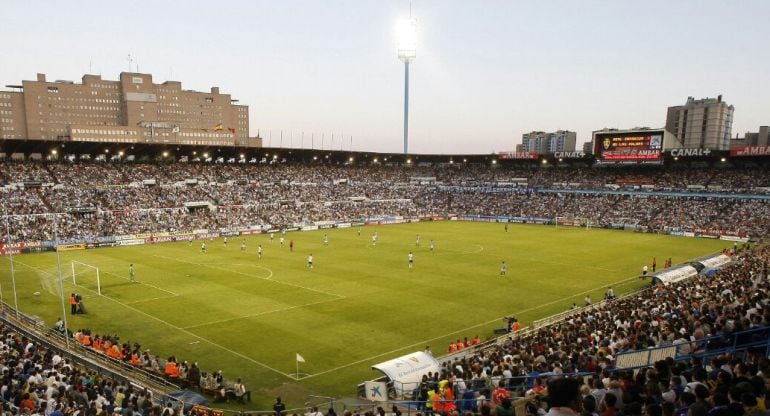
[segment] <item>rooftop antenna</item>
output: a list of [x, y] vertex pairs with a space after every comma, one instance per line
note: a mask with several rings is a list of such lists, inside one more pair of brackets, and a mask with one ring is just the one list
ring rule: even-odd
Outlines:
[[132, 58], [130, 52], [128, 55], [128, 72], [131, 72], [131, 68]]

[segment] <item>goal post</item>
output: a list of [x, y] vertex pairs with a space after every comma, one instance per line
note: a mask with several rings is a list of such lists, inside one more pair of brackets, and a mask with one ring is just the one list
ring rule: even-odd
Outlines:
[[[77, 279], [78, 273], [76, 270], [76, 266], [89, 269], [95, 271], [96, 279], [96, 289], [98, 294], [102, 296], [101, 289], [101, 285], [100, 272], [98, 267], [89, 264], [74, 260], [71, 260], [71, 264], [72, 280], [74, 285], [78, 285]], [[80, 272], [81, 276], [84, 272]]]
[[598, 225], [598, 221], [585, 217], [560, 216], [556, 216], [554, 220], [555, 225], [555, 229], [566, 226], [582, 228], [588, 229], [592, 228], [596, 228]]

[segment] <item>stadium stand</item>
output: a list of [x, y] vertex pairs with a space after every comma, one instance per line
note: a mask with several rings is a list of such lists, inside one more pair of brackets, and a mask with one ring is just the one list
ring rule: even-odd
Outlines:
[[[91, 239], [104, 236], [265, 225], [286, 227], [319, 221], [348, 221], [385, 216], [415, 217], [458, 214], [538, 218], [550, 221], [561, 215], [590, 219], [598, 226], [609, 228], [635, 227], [650, 232], [707, 232], [754, 236], [765, 235], [770, 228], [770, 176], [763, 170], [650, 171], [642, 172], [581, 168], [540, 170], [437, 167], [404, 168], [381, 166], [354, 167], [290, 165], [168, 164], [65, 163], [5, 162], [2, 191], [9, 214], [13, 215], [14, 241], [53, 240], [54, 221], [38, 219], [36, 214], [59, 213], [57, 226], [60, 239]], [[201, 204], [218, 209], [191, 209], [190, 204]], [[525, 178], [527, 183], [511, 184], [510, 178]], [[418, 178], [434, 178], [428, 184]]]
[[[703, 233], [760, 239], [770, 232], [770, 177], [763, 168], [735, 170], [627, 170], [578, 168], [556, 169], [456, 167], [321, 166], [291, 165], [153, 164], [3, 162], [0, 187], [10, 218], [13, 243], [53, 240], [55, 232], [61, 240], [96, 241], [96, 237], [252, 226], [286, 227], [318, 221], [347, 221], [388, 216], [404, 217], [482, 215], [551, 220], [568, 212], [574, 218], [592, 218], [599, 226], [651, 232]], [[442, 372], [425, 376], [413, 389], [419, 411], [446, 414], [544, 414], [549, 407], [564, 407], [585, 415], [767, 415], [766, 393], [770, 375], [770, 316], [769, 247], [756, 245], [733, 252], [733, 263], [706, 280], [696, 278], [654, 287], [626, 297], [608, 299], [576, 310], [542, 326], [527, 328], [488, 342], [458, 340], [452, 353], [441, 358]], [[1, 329], [0, 354], [4, 382], [0, 394], [5, 414], [76, 415], [162, 415], [161, 397], [174, 386], [201, 391], [220, 401], [243, 398], [246, 390], [218, 372], [208, 372], [171, 354], [165, 360], [130, 342], [121, 343], [117, 336], [100, 336], [85, 328], [68, 335], [54, 327], [45, 344], [7, 323]], [[549, 380], [566, 377], [577, 379], [581, 400], [564, 401], [562, 385], [549, 392]], [[64, 358], [63, 339], [71, 335], [82, 364]], [[656, 358], [650, 351], [673, 348], [675, 357]], [[176, 409], [174, 413], [206, 413], [205, 408]], [[526, 178], [526, 185], [511, 185], [511, 178]], [[644, 362], [628, 355], [648, 351]], [[217, 210], [190, 208], [202, 202]], [[510, 396], [527, 397], [511, 403]]]

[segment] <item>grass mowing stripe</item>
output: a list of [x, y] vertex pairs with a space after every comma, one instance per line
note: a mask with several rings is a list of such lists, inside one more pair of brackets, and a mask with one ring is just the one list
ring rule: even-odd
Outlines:
[[[252, 358], [216, 343], [206, 338], [179, 327], [150, 314], [144, 312], [138, 309], [124, 303], [122, 303], [108, 296], [101, 295], [102, 297], [140, 314], [159, 322], [171, 328], [184, 333], [201, 341], [251, 362], [276, 373], [289, 378], [296, 378], [288, 374], [273, 368]], [[15, 262], [29, 268], [37, 270], [42, 273], [51, 274], [43, 270], [29, 265], [28, 265], [17, 260]], [[86, 289], [97, 295], [97, 292], [96, 292], [84, 287]]]
[[[70, 326], [129, 337], [155, 352], [197, 362], [207, 371], [221, 369], [228, 379], [240, 376], [253, 393], [254, 408], [269, 408], [277, 394], [285, 396], [289, 404], [301, 402], [303, 396], [292, 392], [321, 392], [338, 397], [350, 396], [357, 383], [376, 376], [369, 365], [430, 345], [433, 351], [443, 352], [449, 342], [463, 336], [487, 338], [500, 326], [500, 317], [516, 312], [523, 324], [567, 310], [589, 293], [592, 299], [601, 299], [605, 287], [612, 284], [618, 294], [643, 287], [644, 281], [631, 279], [619, 284], [619, 276], [634, 276], [656, 256], [659, 264], [671, 256], [675, 264], [723, 249], [725, 242], [615, 231], [558, 228], [536, 225], [512, 225], [506, 234], [502, 225], [446, 221], [366, 227], [359, 238], [356, 228], [287, 233], [286, 239], [295, 241], [294, 253], [263, 235], [244, 236], [248, 250], [240, 251], [240, 237], [225, 247], [220, 238], [207, 243], [208, 253], [201, 253], [197, 244], [179, 242], [62, 252], [62, 261], [78, 260], [127, 278], [129, 263], [135, 264], [138, 280], [178, 293], [179, 297], [165, 298], [166, 293], [104, 274], [102, 291], [113, 299], [86, 296], [90, 314], [71, 316]], [[57, 280], [21, 266], [16, 273], [20, 309], [52, 324], [61, 311]], [[17, 256], [25, 263], [56, 274], [54, 252]], [[295, 352], [306, 358], [300, 369], [309, 376], [295, 382]], [[11, 286], [6, 259], [0, 257], [0, 284]], [[217, 346], [174, 330], [172, 326], [194, 332]], [[414, 270], [407, 269], [407, 252], [414, 252]], [[312, 252], [316, 268], [306, 269], [306, 258]], [[499, 275], [501, 260], [508, 264], [508, 277]], [[95, 289], [94, 275], [86, 275], [83, 283]], [[381, 239], [372, 248], [370, 236], [376, 229]], [[264, 246], [263, 259], [257, 258], [256, 245]], [[220, 346], [247, 356], [253, 360], [225, 352]], [[324, 232], [331, 238], [328, 247], [321, 244]], [[422, 235], [421, 247], [415, 247], [415, 234]], [[429, 240], [435, 240], [435, 253], [429, 251]], [[279, 372], [251, 363], [254, 359]], [[115, 307], [118, 303], [132, 305], [135, 309]]]

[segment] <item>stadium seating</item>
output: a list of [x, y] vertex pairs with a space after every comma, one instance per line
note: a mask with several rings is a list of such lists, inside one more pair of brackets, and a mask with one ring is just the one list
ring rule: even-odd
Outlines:
[[[760, 239], [770, 232], [770, 176], [760, 168], [741, 170], [615, 170], [580, 168], [554, 169], [490, 169], [486, 167], [353, 167], [331, 166], [196, 164], [60, 164], [4, 162], [0, 178], [0, 188], [10, 216], [13, 242], [52, 240], [55, 232], [62, 239], [87, 239], [103, 236], [257, 225], [281, 226], [323, 220], [348, 220], [384, 216], [479, 215], [554, 218], [567, 212], [575, 218], [592, 218], [598, 226], [632, 225], [649, 232], [692, 232], [699, 229], [727, 231]], [[766, 245], [735, 252], [734, 263], [707, 279], [696, 278], [591, 305], [543, 327], [521, 331], [490, 342], [472, 344], [442, 359], [442, 373], [428, 376], [417, 390], [418, 397], [433, 391], [439, 406], [456, 401], [449, 407], [487, 415], [509, 392], [547, 397], [547, 378], [577, 375], [585, 378], [583, 398], [602, 411], [611, 406], [610, 392], [617, 400], [614, 406], [628, 414], [661, 415], [660, 406], [670, 414], [717, 415], [766, 414], [765, 393], [770, 374], [767, 345], [743, 349], [734, 347], [747, 329], [754, 340], [770, 339], [770, 284], [767, 269], [770, 251]], [[50, 414], [53, 408], [69, 416], [93, 406], [108, 413], [130, 407], [142, 414], [160, 414], [161, 408], [149, 392], [128, 384], [116, 382], [67, 363], [55, 348], [45, 348], [4, 325], [0, 342], [3, 377], [2, 402], [6, 411]], [[217, 372], [207, 372], [169, 354], [165, 360], [131, 343], [121, 344], [116, 336], [98, 336], [85, 329], [72, 334], [82, 353], [138, 370], [225, 401], [234, 383]], [[617, 368], [620, 353], [673, 346], [687, 361], [661, 360], [639, 368]], [[185, 203], [208, 202], [218, 210], [189, 210]], [[527, 186], [505, 185], [513, 178], [527, 178]], [[111, 354], [104, 347], [107, 340], [120, 347]], [[425, 184], [414, 177], [435, 177], [435, 183]], [[520, 403], [519, 411], [537, 411]]]
[[[409, 169], [381, 166], [351, 167], [291, 165], [172, 164], [168, 165], [145, 164], [4, 162], [0, 188], [13, 222], [13, 241], [22, 242], [51, 240], [56, 230], [60, 239], [91, 239], [103, 236], [266, 225], [286, 226], [317, 221], [349, 221], [388, 215], [411, 217], [458, 214], [544, 218], [552, 220], [564, 213], [589, 220], [601, 227], [634, 227], [653, 232], [689, 232], [707, 230], [757, 236], [767, 234], [770, 228], [770, 176], [763, 169], [723, 170], [632, 170], [576, 168], [554, 169], [491, 169], [484, 167], [416, 167]], [[218, 210], [189, 210], [188, 203], [208, 203]], [[39, 219], [39, 214], [58, 212], [57, 219]], [[512, 178], [527, 180], [512, 187]], [[428, 184], [415, 178], [436, 178]]]

